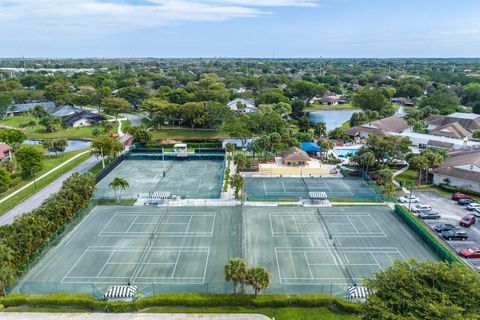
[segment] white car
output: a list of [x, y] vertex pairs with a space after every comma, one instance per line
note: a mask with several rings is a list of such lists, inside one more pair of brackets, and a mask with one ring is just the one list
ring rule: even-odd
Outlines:
[[480, 208], [480, 204], [478, 203], [474, 203], [476, 202], [472, 203], [471, 203], [467, 205], [467, 209], [471, 211], [472, 211], [476, 208]]
[[417, 203], [421, 201], [416, 197], [412, 195], [413, 196], [410, 196], [406, 195], [408, 196], [403, 196], [398, 198], [399, 202], [403, 203], [407, 203], [411, 202], [412, 203]]
[[411, 209], [412, 212], [417, 213], [418, 213], [426, 211], [431, 211], [432, 209], [433, 208], [429, 205], [419, 204], [415, 204]]
[[478, 218], [480, 218], [480, 207], [477, 207], [473, 209], [473, 214]]

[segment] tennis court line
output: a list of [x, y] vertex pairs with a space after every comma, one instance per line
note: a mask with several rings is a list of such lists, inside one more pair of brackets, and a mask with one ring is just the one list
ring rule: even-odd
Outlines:
[[[108, 265], [136, 265], [136, 262], [110, 262], [114, 254], [118, 252], [139, 252], [144, 250], [140, 247], [119, 247], [89, 246], [77, 260], [60, 282], [61, 283], [106, 283], [95, 280], [108, 279], [124, 279], [129, 282], [130, 276], [100, 276]], [[201, 280], [201, 282], [187, 283], [183, 282], [178, 284], [204, 284], [208, 265], [208, 260], [210, 251], [210, 247], [200, 247], [196, 248], [184, 247], [164, 247], [152, 247], [149, 253], [154, 252], [160, 252], [177, 253], [177, 255], [174, 262], [144, 262], [140, 264], [138, 273], [141, 273], [144, 265], [174, 265], [173, 271], [170, 276], [160, 277], [137, 276], [136, 279], [152, 279], [157, 281], [150, 281], [146, 283], [163, 283], [158, 280], [193, 280], [191, 281]], [[177, 268], [181, 253], [195, 253], [197, 252], [204, 253], [206, 258], [205, 260], [203, 277], [174, 277], [174, 274]], [[111, 252], [110, 256], [100, 269], [96, 276], [71, 276], [70, 274], [73, 270], [79, 264], [81, 260], [87, 252]], [[175, 282], [164, 282], [167, 284], [175, 284]], [[79, 281], [83, 279], [91, 279], [88, 281]], [[143, 283], [140, 281], [135, 281], [135, 283]]]
[[[310, 263], [308, 259], [307, 253], [329, 253], [335, 251], [334, 249], [327, 247], [318, 247], [314, 248], [308, 247], [274, 247], [280, 282], [281, 284], [296, 285], [320, 285], [317, 283], [291, 282], [294, 281], [323, 281], [344, 280], [348, 283], [351, 282], [349, 278], [341, 277], [314, 277], [310, 266], [337, 266], [341, 267], [354, 266], [376, 266], [380, 271], [384, 269], [376, 258], [373, 253], [381, 253], [387, 256], [392, 263], [394, 263], [387, 254], [392, 253], [398, 254], [406, 262], [405, 258], [396, 247], [350, 247], [342, 248], [339, 252], [340, 254], [349, 253], [369, 253], [375, 263], [347, 263], [347, 265], [336, 263]], [[305, 260], [305, 262], [308, 268], [311, 278], [301, 277], [297, 277], [295, 270], [295, 265], [293, 259], [293, 252], [303, 253]], [[281, 272], [280, 262], [278, 258], [278, 253], [285, 253], [289, 255], [291, 264], [295, 277], [282, 277]], [[363, 277], [355, 277], [354, 280], [363, 280]]]
[[[327, 237], [328, 235], [323, 230], [323, 223], [312, 220], [313, 221], [299, 222], [294, 217], [316, 217], [316, 214], [279, 214], [270, 212], [269, 217], [272, 237], [307, 237], [312, 236]], [[329, 225], [347, 225], [352, 227], [356, 232], [335, 232], [331, 234], [337, 237], [387, 237], [386, 233], [382, 229], [375, 220], [370, 213], [363, 213], [361, 214], [344, 214], [340, 215], [336, 214], [325, 214], [324, 217], [344, 217], [348, 219], [347, 223], [339, 222], [328, 222]], [[380, 232], [359, 232], [350, 217], [365, 217], [373, 221], [376, 225], [379, 231]], [[284, 223], [284, 217], [292, 217], [297, 230], [299, 225], [318, 225], [320, 226], [318, 231], [307, 232], [293, 231], [287, 232]], [[273, 227], [275, 219], [281, 219], [281, 224], [283, 227], [283, 231], [274, 231]], [[366, 226], [366, 225], [362, 218], [359, 220]], [[370, 228], [366, 228], [370, 231]]]
[[[134, 237], [140, 237], [149, 236], [153, 233], [150, 229], [141, 232], [129, 231], [134, 224], [147, 225], [156, 225], [153, 231], [156, 235], [160, 235], [196, 237], [213, 237], [214, 228], [216, 219], [216, 212], [212, 212], [210, 213], [204, 212], [200, 214], [194, 214], [187, 212], [173, 212], [167, 213], [165, 208], [160, 215], [149, 212], [147, 214], [124, 212], [116, 212], [98, 235], [100, 237], [111, 236]], [[121, 217], [122, 216], [134, 216], [135, 218], [126, 231], [105, 231], [115, 218]], [[212, 218], [209, 231], [197, 231], [189, 232], [191, 222], [193, 217], [207, 217]], [[173, 232], [166, 231], [158, 232], [158, 228], [162, 225], [170, 225], [168, 224], [177, 225], [185, 225], [187, 230], [183, 232], [177, 231], [171, 231]], [[176, 223], [163, 222], [168, 217], [189, 217], [189, 221], [184, 223], [180, 222]], [[146, 222], [139, 223], [135, 222], [138, 217], [151, 217], [158, 218], [157, 222], [150, 223]]]

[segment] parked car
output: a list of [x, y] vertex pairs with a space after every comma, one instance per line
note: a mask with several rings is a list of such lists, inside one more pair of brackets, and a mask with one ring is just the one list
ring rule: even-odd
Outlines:
[[467, 204], [467, 209], [471, 211], [472, 211], [476, 208], [480, 208], [480, 204], [475, 202]]
[[464, 257], [465, 258], [480, 258], [480, 247], [476, 247], [478, 248], [461, 248], [459, 251], [460, 256]]
[[458, 201], [460, 199], [467, 198], [471, 198], [470, 196], [459, 192], [457, 192], [453, 194], [451, 198], [452, 198], [452, 200]]
[[473, 213], [476, 217], [480, 217], [480, 207], [475, 208], [473, 209]]
[[415, 204], [411, 209], [412, 212], [417, 213], [424, 211], [431, 211], [432, 209], [433, 208], [429, 205], [419, 204]]
[[468, 214], [462, 218], [459, 223], [460, 225], [465, 227], [469, 227], [474, 224], [475, 224], [476, 220], [476, 218], [474, 214]]
[[476, 201], [470, 198], [462, 198], [457, 201], [458, 204], [464, 206], [468, 204], [474, 203]]
[[442, 237], [447, 240], [461, 240], [463, 241], [468, 239], [468, 236], [466, 232], [465, 231], [457, 230], [451, 230], [447, 231], [443, 231], [441, 234]]
[[408, 195], [406, 196], [402, 196], [398, 198], [398, 201], [402, 203], [407, 203], [411, 202], [412, 203], [417, 203], [421, 201], [416, 197], [412, 195], [413, 196], [408, 196]]
[[441, 215], [438, 213], [434, 211], [420, 211], [417, 216], [422, 219], [437, 219], [437, 220], [441, 218]]
[[454, 225], [450, 224], [441, 224], [434, 226], [433, 230], [434, 229], [436, 232], [440, 233], [444, 231], [454, 230], [458, 230], [458, 227]]

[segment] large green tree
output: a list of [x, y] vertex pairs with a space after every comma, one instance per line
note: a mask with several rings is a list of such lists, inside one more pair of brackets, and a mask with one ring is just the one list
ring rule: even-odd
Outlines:
[[359, 91], [353, 95], [352, 100], [352, 105], [357, 108], [364, 110], [376, 111], [381, 115], [387, 116], [393, 114], [394, 111], [390, 103], [383, 93], [379, 90], [374, 88], [367, 88]]
[[392, 267], [378, 272], [373, 279], [367, 280], [366, 284], [372, 293], [365, 304], [360, 305], [361, 319], [391, 320], [395, 319], [415, 319], [430, 320], [445, 319], [454, 320], [477, 319], [480, 312], [480, 306], [478, 302], [480, 298], [480, 279], [476, 273], [461, 264], [450, 264], [446, 262], [436, 262], [429, 260], [421, 262], [411, 260], [403, 262], [396, 261]]
[[44, 154], [44, 149], [36, 145], [23, 145], [15, 152], [16, 160], [20, 166], [21, 169], [24, 176], [30, 176], [32, 177], [34, 173], [39, 171], [43, 168]]
[[119, 113], [128, 111], [130, 108], [130, 103], [126, 100], [122, 98], [112, 97], [107, 97], [103, 98], [100, 104], [102, 110], [106, 113], [113, 115], [115, 115], [116, 120], [117, 119]]
[[439, 93], [435, 93], [423, 99], [420, 104], [420, 107], [423, 108], [428, 106], [434, 109], [438, 109], [441, 114], [449, 114], [457, 111], [460, 105], [460, 101], [454, 93], [449, 93], [441, 92]]

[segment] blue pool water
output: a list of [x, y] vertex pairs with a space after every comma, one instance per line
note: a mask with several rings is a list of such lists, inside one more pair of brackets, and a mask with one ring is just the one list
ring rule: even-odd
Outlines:
[[351, 156], [355, 155], [358, 150], [358, 148], [335, 148], [334, 150], [338, 155], [341, 158], [351, 157]]

